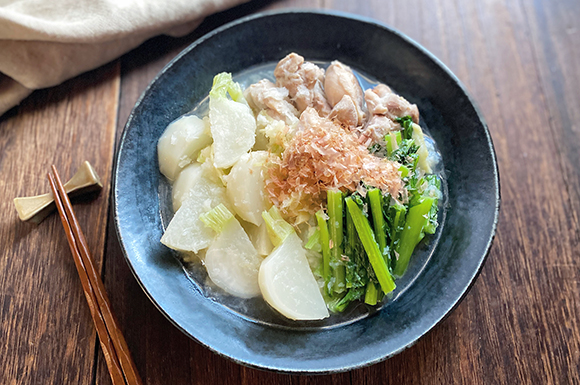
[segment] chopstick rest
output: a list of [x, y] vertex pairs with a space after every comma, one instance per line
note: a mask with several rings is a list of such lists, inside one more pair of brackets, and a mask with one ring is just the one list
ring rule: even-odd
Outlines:
[[[38, 224], [50, 214], [55, 209], [53, 197], [53, 193], [49, 193], [31, 197], [18, 197], [14, 199], [14, 204], [19, 216], [22, 221], [26, 221]], [[98, 175], [92, 166], [88, 161], [84, 161], [74, 175], [64, 186], [69, 196], [74, 196], [86, 194], [100, 190], [103, 186], [101, 181]]]
[[99, 273], [93, 264], [84, 234], [81, 229], [67, 194], [56, 169], [52, 166], [53, 175], [47, 174], [53, 192], [54, 200], [60, 216], [83, 289], [98, 335], [113, 385], [141, 385], [142, 381], [137, 371], [128, 347], [112, 311], [109, 300]]

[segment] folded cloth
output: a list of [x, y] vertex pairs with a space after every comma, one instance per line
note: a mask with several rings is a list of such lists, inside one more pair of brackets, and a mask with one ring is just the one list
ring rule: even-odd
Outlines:
[[0, 0], [0, 115], [17, 104], [35, 89], [53, 86], [81, 73], [98, 67], [136, 47], [146, 40], [157, 35], [183, 36], [199, 25], [204, 17], [248, 0], [34, 0]]

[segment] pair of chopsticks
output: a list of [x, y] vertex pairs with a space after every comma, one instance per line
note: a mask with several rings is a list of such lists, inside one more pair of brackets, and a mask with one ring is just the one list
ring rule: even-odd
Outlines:
[[138, 373], [125, 340], [114, 316], [100, 276], [94, 266], [88, 249], [86, 240], [75, 215], [72, 206], [54, 164], [52, 170], [54, 176], [49, 173], [48, 177], [60, 216], [82, 285], [99, 338], [112, 381], [113, 385], [141, 385], [142, 381]]

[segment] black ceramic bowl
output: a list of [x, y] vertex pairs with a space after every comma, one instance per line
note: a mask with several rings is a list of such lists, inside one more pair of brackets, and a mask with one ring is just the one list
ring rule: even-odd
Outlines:
[[[324, 373], [348, 370], [381, 361], [412, 345], [454, 309], [467, 292], [481, 269], [494, 236], [499, 208], [499, 178], [491, 139], [483, 119], [457, 78], [441, 63], [424, 49], [400, 33], [371, 20], [339, 13], [304, 11], [288, 11], [255, 15], [233, 22], [212, 32], [195, 42], [164, 68], [145, 91], [128, 120], [118, 153], [114, 177], [114, 203], [117, 232], [128, 263], [142, 287], [161, 312], [185, 333], [209, 348], [240, 363], [259, 368], [298, 373]], [[441, 225], [430, 243], [421, 247], [393, 296], [380, 310], [373, 313], [364, 307], [322, 323], [292, 323], [277, 317], [257, 298], [249, 311], [207, 295], [201, 274], [186, 270], [173, 253], [159, 242], [170, 212], [167, 183], [158, 171], [155, 143], [169, 123], [195, 106], [208, 94], [215, 74], [225, 71], [237, 74], [255, 66], [276, 62], [290, 52], [300, 53], [308, 60], [325, 62], [339, 60], [357, 70], [389, 85], [420, 108], [422, 124], [429, 129], [441, 152], [447, 180], [446, 205], [440, 212]]]

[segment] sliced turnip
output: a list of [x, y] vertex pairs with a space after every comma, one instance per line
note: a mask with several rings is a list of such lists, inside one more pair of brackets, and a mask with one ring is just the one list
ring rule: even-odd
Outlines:
[[231, 73], [220, 73], [214, 77], [213, 85], [210, 92], [209, 113], [211, 132], [214, 142], [214, 165], [219, 168], [228, 168], [238, 161], [241, 156], [249, 151], [255, 143], [256, 121], [252, 111], [243, 96], [240, 86], [232, 80]]
[[172, 200], [174, 213], [178, 211], [184, 201], [189, 197], [190, 193], [200, 182], [203, 177], [204, 171], [201, 165], [196, 162], [185, 167], [179, 174], [172, 188]]
[[258, 226], [263, 222], [261, 214], [271, 206], [266, 196], [264, 179], [265, 175], [264, 165], [268, 157], [268, 153], [264, 151], [256, 151], [242, 155], [232, 168], [227, 178], [227, 193], [230, 200], [234, 207], [236, 213], [243, 219]]
[[247, 105], [223, 98], [225, 99], [210, 99], [210, 112], [209, 112], [211, 132], [214, 142], [214, 163], [217, 168], [228, 168], [238, 161], [241, 156], [249, 151], [253, 146], [255, 142], [255, 136], [256, 124], [255, 119], [251, 110]]
[[259, 284], [264, 299], [275, 309], [288, 318], [295, 320], [319, 320], [329, 316], [328, 310], [313, 274], [310, 269], [301, 240], [296, 233], [292, 233], [261, 263], [259, 274]]
[[160, 171], [169, 179], [173, 181], [182, 169], [196, 159], [199, 150], [210, 144], [212, 140], [209, 133], [209, 129], [207, 122], [196, 116], [184, 116], [173, 122], [168, 126], [159, 140], [157, 148]]
[[169, 224], [160, 241], [168, 247], [176, 250], [197, 252], [200, 250], [208, 247], [214, 238], [216, 233], [211, 229], [205, 226], [199, 218], [200, 215], [209, 211], [221, 203], [230, 206], [227, 200], [226, 189], [221, 184], [202, 177], [201, 179], [189, 193], [189, 196], [185, 199]]
[[224, 225], [217, 237], [211, 244], [207, 250], [204, 261], [208, 274], [213, 283], [224, 290], [228, 293], [243, 298], [250, 298], [260, 295], [260, 288], [258, 282], [258, 273], [262, 260], [240, 223], [232, 216]]
[[269, 255], [272, 251], [274, 246], [271, 241], [269, 236], [268, 231], [266, 224], [262, 218], [259, 227], [253, 224], [245, 221], [242, 224], [252, 243], [260, 255], [265, 256]]

